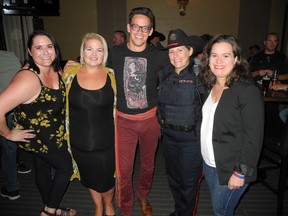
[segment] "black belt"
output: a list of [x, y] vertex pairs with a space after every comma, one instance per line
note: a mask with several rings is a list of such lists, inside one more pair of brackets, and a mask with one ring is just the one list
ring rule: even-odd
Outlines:
[[164, 128], [168, 128], [176, 131], [185, 132], [190, 132], [195, 131], [195, 127], [194, 125], [184, 126], [175, 125], [164, 123], [160, 125]]

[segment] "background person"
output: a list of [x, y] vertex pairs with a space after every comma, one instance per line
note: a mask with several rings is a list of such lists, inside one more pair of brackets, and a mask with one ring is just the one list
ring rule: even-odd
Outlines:
[[126, 38], [126, 33], [124, 31], [120, 30], [116, 30], [115, 32], [114, 30], [113, 37], [113, 44], [114, 46], [118, 46], [122, 44], [126, 43], [127, 37]]
[[159, 84], [158, 99], [159, 103], [157, 112], [162, 130], [162, 143], [164, 146], [164, 152], [166, 167], [166, 172], [168, 179], [169, 187], [175, 202], [175, 210], [169, 216], [187, 216], [196, 215], [200, 183], [202, 178], [202, 160], [200, 147], [199, 130], [201, 111], [202, 103], [205, 93], [205, 87], [197, 77], [193, 70], [193, 59], [190, 63], [190, 58], [194, 52], [202, 51], [204, 42], [200, 37], [194, 36], [189, 37], [180, 29], [169, 31], [167, 47], [170, 61], [169, 65], [160, 70], [159, 75]]
[[[1, 136], [0, 138], [1, 150], [1, 159], [4, 181], [4, 185], [1, 189], [0, 195], [3, 197], [7, 197], [11, 200], [15, 200], [20, 198], [20, 194], [19, 190], [20, 186], [19, 184], [17, 172], [23, 174], [31, 172], [31, 169], [25, 166], [25, 164], [21, 161], [19, 161], [18, 146], [17, 144], [8, 140]], [[7, 87], [10, 81], [15, 74], [21, 69], [22, 65], [19, 60], [14, 53], [2, 50], [0, 52], [0, 93]], [[7, 123], [9, 128], [11, 128], [13, 113], [11, 110], [6, 116]]]
[[[193, 70], [197, 77], [200, 72], [202, 67], [202, 65], [201, 67], [202, 63], [204, 57], [203, 50], [204, 49], [197, 51], [197, 53], [194, 53], [194, 51], [192, 56], [195, 63], [194, 65], [194, 69]], [[199, 37], [202, 39], [203, 39], [204, 43], [203, 49], [204, 48], [204, 47], [209, 41], [213, 36], [209, 34], [204, 34]]]
[[215, 216], [225, 215], [229, 216], [234, 215], [234, 211], [241, 197], [245, 191], [249, 183], [256, 180], [257, 176], [257, 165], [262, 145], [264, 129], [264, 108], [263, 97], [259, 89], [251, 80], [247, 62], [242, 55], [242, 51], [234, 37], [227, 35], [216, 35], [207, 45], [204, 52], [205, 58], [201, 75], [203, 81], [211, 91], [202, 109], [201, 140], [201, 151], [204, 162], [203, 163], [205, 178], [211, 194], [213, 210]]
[[247, 60], [249, 64], [253, 59], [253, 58], [260, 50], [260, 46], [256, 45], [258, 44], [254, 44], [249, 47], [250, 52], [250, 56]]
[[[52, 215], [76, 215], [75, 210], [69, 209], [61, 209], [59, 205], [68, 185], [72, 172], [72, 163], [71, 156], [67, 150], [67, 144], [65, 139], [64, 116], [65, 112], [64, 108], [65, 102], [65, 87], [60, 75], [60, 67], [59, 50], [53, 37], [47, 32], [38, 30], [34, 32], [29, 36], [27, 46], [27, 54], [26, 65], [14, 77], [9, 85], [0, 95], [0, 135], [11, 141], [18, 142], [20, 147], [32, 153], [35, 169], [36, 184], [40, 192], [44, 207], [40, 214], [41, 216]], [[13, 129], [10, 130], [6, 123], [5, 114], [14, 108], [14, 122]], [[53, 167], [54, 175], [52, 179], [51, 172], [51, 167]]]
[[88, 33], [83, 37], [80, 52], [80, 59], [81, 65], [72, 66], [65, 70], [62, 76], [66, 85], [67, 105], [66, 118], [68, 127], [67, 129], [69, 136], [68, 142], [71, 146], [73, 156], [78, 166], [81, 178], [81, 182], [84, 187], [88, 188], [95, 206], [95, 216], [102, 216], [105, 208], [105, 215], [116, 215], [112, 203], [114, 193], [115, 177], [114, 179], [115, 167], [115, 139], [114, 120], [113, 115], [116, 102], [116, 84], [112, 69], [105, 67], [108, 55], [108, 49], [107, 44], [104, 38], [98, 34], [94, 33]]
[[147, 44], [148, 37], [152, 34], [155, 21], [154, 15], [150, 8], [140, 7], [132, 9], [129, 15], [129, 22], [127, 25], [127, 31], [130, 37], [128, 43], [122, 46], [114, 47], [110, 49], [107, 66], [114, 69], [117, 86], [117, 127], [119, 139], [116, 154], [117, 181], [116, 182], [118, 190], [116, 190], [117, 205], [123, 216], [130, 216], [133, 214], [134, 198], [134, 193], [132, 179], [137, 146], [139, 140], [140, 162], [140, 171], [138, 177], [136, 189], [137, 198], [143, 215], [148, 216], [152, 216], [152, 208], [148, 200], [148, 196], [152, 185], [155, 163], [155, 155], [157, 147], [160, 129], [156, 116], [157, 102], [157, 78], [158, 72], [162, 66], [168, 63], [168, 55], [154, 46]]
[[267, 75], [271, 77], [273, 76], [275, 70], [277, 70], [277, 74], [279, 75], [286, 74], [288, 71], [288, 60], [285, 54], [284, 54], [277, 50], [279, 39], [278, 35], [275, 33], [271, 32], [266, 35], [264, 42], [264, 49], [256, 54], [253, 58], [250, 63], [250, 70], [253, 78], [257, 81], [257, 80], [261, 80], [263, 76]]
[[152, 35], [148, 37], [148, 43], [149, 43], [159, 48], [164, 48], [162, 44], [160, 43], [163, 41], [165, 41], [166, 37], [164, 36], [165, 35], [157, 31], [153, 31]]

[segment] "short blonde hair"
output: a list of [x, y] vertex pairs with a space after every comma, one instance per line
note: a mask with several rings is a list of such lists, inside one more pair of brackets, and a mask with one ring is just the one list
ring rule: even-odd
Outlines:
[[103, 60], [101, 64], [104, 66], [105, 66], [108, 58], [108, 46], [106, 40], [101, 35], [94, 33], [86, 33], [82, 39], [82, 42], [80, 48], [80, 63], [83, 64], [84, 64], [83, 54], [85, 46], [86, 41], [91, 39], [95, 39], [99, 41], [103, 44], [104, 51], [104, 55]]

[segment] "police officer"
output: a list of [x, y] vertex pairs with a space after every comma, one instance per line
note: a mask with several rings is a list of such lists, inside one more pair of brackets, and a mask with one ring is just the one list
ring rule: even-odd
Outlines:
[[159, 122], [162, 129], [162, 142], [164, 146], [164, 152], [166, 164], [166, 173], [168, 178], [169, 186], [175, 202], [175, 209], [169, 216], [190, 216], [196, 214], [198, 195], [200, 182], [202, 178], [202, 162], [199, 137], [199, 128], [198, 126], [201, 113], [202, 100], [206, 92], [204, 86], [194, 73], [193, 68], [194, 63], [191, 57], [193, 53], [197, 53], [202, 50], [204, 41], [200, 37], [194, 36], [188, 36], [180, 29], [169, 31], [167, 47], [171, 64], [168, 65], [161, 70], [159, 76], [159, 81], [158, 102], [159, 100], [158, 112]]

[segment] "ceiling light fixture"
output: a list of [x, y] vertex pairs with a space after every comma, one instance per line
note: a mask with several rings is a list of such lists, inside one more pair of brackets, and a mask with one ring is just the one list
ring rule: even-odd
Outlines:
[[177, 4], [179, 7], [179, 14], [182, 16], [186, 15], [186, 7], [189, 1], [190, 0], [177, 0]]

